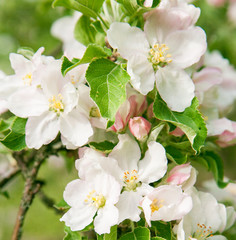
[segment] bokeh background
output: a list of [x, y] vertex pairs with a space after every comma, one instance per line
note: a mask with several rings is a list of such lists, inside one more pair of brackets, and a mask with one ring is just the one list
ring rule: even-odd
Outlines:
[[[17, 52], [18, 47], [29, 47], [36, 51], [41, 45], [45, 47], [44, 55], [52, 55], [60, 58], [62, 54], [60, 41], [51, 36], [50, 29], [53, 22], [57, 19], [65, 15], [71, 14], [71, 12], [63, 8], [51, 8], [52, 0], [0, 0], [0, 69], [8, 74], [14, 73], [10, 67], [9, 56], [9, 52]], [[202, 12], [198, 24], [206, 31], [208, 39], [208, 45], [210, 50], [218, 49], [222, 54], [226, 58], [236, 67], [236, 23], [234, 24], [229, 20], [227, 15], [228, 3], [220, 7], [211, 6], [204, 0], [199, 0], [194, 2], [194, 4], [201, 7]], [[59, 221], [60, 215], [56, 214], [54, 210], [46, 207], [37, 195], [26, 217], [24, 228], [23, 240], [54, 240], [63, 239], [64, 233], [64, 224]], [[61, 159], [51, 159], [50, 161], [46, 161], [40, 170], [39, 177], [45, 181], [43, 189], [44, 193], [56, 202], [60, 202], [65, 187], [68, 182], [76, 178], [77, 174], [73, 166], [73, 162], [66, 162]], [[24, 182], [21, 176], [17, 176], [12, 182], [5, 187], [9, 195], [9, 200], [0, 194], [0, 240], [9, 240], [11, 236], [23, 189]], [[222, 150], [222, 156], [224, 160], [225, 170], [226, 176], [236, 181], [236, 147], [229, 147]], [[0, 146], [0, 179], [8, 170], [9, 166], [9, 162], [12, 162], [11, 156], [4, 154], [5, 149]], [[199, 179], [211, 178], [211, 174], [204, 169], [200, 169]], [[236, 240], [236, 225], [228, 231], [229, 240]], [[232, 120], [236, 121], [236, 108], [234, 108], [228, 117]]]

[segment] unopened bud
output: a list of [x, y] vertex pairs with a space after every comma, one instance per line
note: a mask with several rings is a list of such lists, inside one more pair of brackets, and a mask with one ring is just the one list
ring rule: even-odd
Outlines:
[[151, 123], [147, 121], [147, 120], [142, 117], [134, 117], [129, 120], [129, 128], [132, 134], [139, 140], [143, 140], [148, 134], [151, 128]]

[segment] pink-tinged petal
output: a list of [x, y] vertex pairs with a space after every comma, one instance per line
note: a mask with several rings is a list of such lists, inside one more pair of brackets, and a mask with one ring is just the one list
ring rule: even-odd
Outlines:
[[148, 55], [149, 45], [144, 32], [139, 28], [135, 27], [131, 27], [128, 23], [115, 22], [110, 25], [110, 29], [107, 32], [108, 41], [109, 43], [114, 49], [118, 49], [118, 51], [122, 57], [129, 60], [132, 56], [139, 55], [147, 56]]
[[150, 131], [151, 127], [151, 123], [147, 121], [147, 120], [142, 117], [133, 117], [135, 118], [131, 118], [129, 122], [129, 127], [130, 131], [133, 135], [134, 136], [139, 140], [144, 140], [146, 138]]
[[51, 141], [55, 139], [59, 131], [59, 120], [57, 119], [57, 115], [53, 112], [46, 112], [42, 114], [42, 115], [34, 117], [30, 117], [27, 122], [26, 125], [26, 144], [29, 148], [33, 148], [38, 149], [43, 145], [50, 143]]
[[126, 134], [122, 134], [124, 135], [119, 135], [119, 142], [112, 151], [109, 155], [109, 157], [111, 157], [117, 160], [118, 162], [118, 164], [123, 171], [128, 171], [137, 170], [137, 165], [139, 160], [141, 156], [141, 154], [139, 146], [135, 140], [130, 137]]
[[166, 102], [169, 108], [173, 111], [181, 112], [191, 105], [192, 100], [194, 97], [194, 85], [191, 78], [189, 76], [185, 71], [179, 69], [175, 69], [167, 66], [159, 69], [156, 74], [156, 83], [157, 89], [160, 94], [162, 99]]
[[118, 223], [120, 223], [126, 219], [129, 219], [136, 222], [140, 220], [140, 216], [141, 211], [138, 207], [141, 200], [142, 196], [137, 193], [138, 192], [130, 191], [124, 191], [120, 196], [118, 203], [116, 205], [119, 211], [119, 218]]
[[179, 137], [183, 136], [185, 133], [178, 127], [176, 127], [174, 131], [170, 132], [170, 134], [174, 136]]
[[198, 72], [194, 73], [193, 80], [195, 84], [195, 88], [196, 92], [205, 92], [211, 88], [212, 87], [219, 84], [223, 81], [222, 75], [222, 71], [218, 68], [211, 67], [207, 67]]
[[165, 174], [167, 170], [167, 162], [166, 153], [164, 147], [159, 143], [153, 141], [148, 144], [148, 149], [146, 153], [145, 152], [145, 157], [139, 163], [139, 169], [138, 173], [140, 181], [146, 183], [151, 183], [156, 181], [162, 178]]
[[70, 142], [75, 146], [79, 146], [78, 147], [82, 146], [88, 142], [89, 137], [93, 135], [93, 130], [89, 121], [86, 116], [80, 112], [76, 109], [75, 109], [66, 115], [61, 115], [60, 122], [60, 130], [62, 135]]
[[9, 110], [17, 116], [24, 118], [26, 118], [32, 116], [38, 116], [42, 114], [49, 109], [49, 103], [45, 96], [42, 92], [41, 89], [33, 87], [25, 87], [27, 88], [23, 88], [10, 96], [8, 103]]
[[64, 214], [60, 221], [64, 221], [66, 226], [70, 227], [72, 231], [78, 231], [83, 229], [91, 223], [96, 212], [96, 208], [94, 208], [88, 205], [86, 205], [82, 208], [72, 208]]
[[97, 213], [97, 215], [94, 220], [94, 230], [100, 235], [106, 233], [110, 233], [110, 228], [118, 223], [118, 217], [119, 213], [117, 208], [113, 205], [107, 205], [107, 203], [104, 207], [99, 209]]
[[223, 134], [226, 131], [232, 133], [234, 133], [234, 129], [232, 123], [234, 122], [226, 118], [222, 118], [220, 119], [215, 119], [211, 121], [208, 122], [207, 126], [208, 132], [208, 136], [215, 136]]
[[154, 88], [155, 76], [152, 64], [148, 59], [147, 56], [141, 55], [135, 54], [137, 55], [130, 56], [130, 57], [127, 64], [127, 71], [129, 74], [131, 78], [131, 83], [134, 88], [138, 91], [144, 95], [145, 95]]
[[84, 201], [89, 193], [91, 187], [90, 186], [88, 182], [83, 180], [77, 179], [68, 183], [63, 194], [63, 197], [66, 202], [72, 207], [77, 208], [82, 208], [86, 205]]
[[64, 113], [66, 114], [70, 112], [76, 105], [77, 107], [79, 96], [75, 88], [71, 83], [68, 83], [62, 88], [61, 93], [62, 97], [62, 101], [65, 107], [64, 109]]
[[169, 34], [164, 43], [169, 47], [169, 52], [173, 61], [169, 64], [176, 67], [184, 68], [183, 69], [188, 67], [198, 62], [203, 54], [205, 53], [207, 47], [206, 36], [204, 30], [199, 27], [193, 27], [186, 30], [182, 30], [173, 32], [174, 33]]

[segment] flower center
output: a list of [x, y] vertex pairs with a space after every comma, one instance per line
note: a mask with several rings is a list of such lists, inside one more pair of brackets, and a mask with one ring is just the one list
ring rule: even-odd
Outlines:
[[153, 199], [152, 203], [150, 205], [151, 210], [151, 214], [152, 214], [156, 211], [158, 211], [162, 206], [163, 208], [163, 204], [161, 204], [165, 201], [164, 200], [160, 200], [155, 198], [156, 199]]
[[106, 201], [105, 197], [101, 194], [96, 193], [95, 189], [94, 191], [93, 189], [87, 196], [87, 198], [83, 201], [87, 204], [89, 204], [96, 207], [97, 209], [101, 208], [105, 206]]
[[49, 99], [49, 110], [56, 112], [58, 115], [59, 113], [64, 111], [64, 105], [62, 101], [63, 98], [61, 94], [56, 95], [58, 96], [53, 96], [50, 98]]
[[[212, 236], [213, 230], [212, 232], [211, 227], [207, 227], [203, 224], [197, 224], [197, 229], [195, 233], [193, 234], [193, 238], [197, 239], [198, 240], [204, 240], [209, 238], [207, 237], [212, 237], [213, 235]], [[190, 237], [189, 239], [191, 239]]]
[[27, 74], [23, 77], [22, 78], [22, 79], [24, 83], [24, 85], [26, 85], [31, 86], [32, 82], [32, 75], [33, 74], [29, 73]]
[[172, 55], [168, 53], [169, 48], [165, 45], [167, 44], [160, 44], [156, 43], [158, 44], [154, 44], [152, 48], [149, 51], [149, 55], [148, 59], [153, 65], [153, 67], [155, 70], [159, 67], [157, 66], [163, 67], [169, 63], [173, 62], [172, 61], [171, 56]]
[[125, 190], [129, 191], [133, 191], [139, 186], [138, 177], [137, 170], [132, 170], [131, 172], [127, 171], [124, 172], [123, 180], [125, 185]]

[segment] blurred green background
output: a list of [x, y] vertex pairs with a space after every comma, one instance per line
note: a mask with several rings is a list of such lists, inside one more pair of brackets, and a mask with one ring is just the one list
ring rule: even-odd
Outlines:
[[[60, 58], [61, 50], [61, 43], [50, 35], [50, 29], [53, 22], [57, 19], [69, 13], [68, 10], [61, 8], [51, 9], [52, 0], [0, 0], [0, 69], [8, 74], [12, 73], [9, 60], [9, 52], [16, 52], [19, 47], [31, 47], [35, 52], [41, 45], [45, 47], [45, 55], [53, 55]], [[232, 64], [236, 67], [236, 26], [229, 22], [226, 15], [227, 5], [221, 8], [216, 8], [209, 6], [204, 0], [198, 0], [195, 4], [201, 7], [202, 11], [198, 24], [206, 31], [208, 38], [209, 50], [219, 49], [224, 57], [228, 58]], [[26, 220], [24, 225], [23, 240], [51, 240], [62, 239], [64, 235], [63, 230], [64, 224], [59, 221], [60, 215], [56, 215], [52, 209], [48, 209], [40, 200], [37, 195], [27, 215]], [[22, 177], [18, 175], [6, 188], [10, 196], [9, 200], [0, 195], [0, 240], [6, 240], [10, 239], [19, 205], [24, 183]], [[64, 189], [67, 183], [78, 176], [74, 168], [69, 172], [64, 163], [59, 161], [45, 162], [40, 170], [39, 177], [45, 180], [46, 184], [43, 189], [46, 194], [57, 202], [61, 200]], [[222, 155], [225, 160], [225, 168], [226, 175], [232, 179], [236, 180], [236, 176], [235, 172], [236, 166], [236, 147], [230, 147], [223, 150]], [[7, 163], [6, 157], [2, 155], [0, 159], [0, 174], [3, 173]], [[236, 240], [236, 231], [234, 227], [230, 240]], [[234, 110], [230, 115], [230, 119], [236, 121], [236, 115]]]

